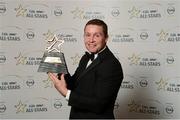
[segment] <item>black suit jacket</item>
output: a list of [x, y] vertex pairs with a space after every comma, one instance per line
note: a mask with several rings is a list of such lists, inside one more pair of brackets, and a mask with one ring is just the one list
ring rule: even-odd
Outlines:
[[114, 117], [113, 113], [114, 105], [123, 77], [123, 75], [122, 68], [120, 63], [108, 48], [107, 46], [101, 53], [99, 53], [97, 58], [86, 68], [87, 61], [89, 60], [87, 56], [87, 55], [82, 56], [78, 67], [76, 70], [74, 75], [70, 77], [66, 76], [68, 87], [68, 89], [71, 89], [71, 92], [68, 104], [71, 106], [70, 118], [94, 118], [98, 119], [99, 118], [104, 119], [106, 118], [113, 119]]

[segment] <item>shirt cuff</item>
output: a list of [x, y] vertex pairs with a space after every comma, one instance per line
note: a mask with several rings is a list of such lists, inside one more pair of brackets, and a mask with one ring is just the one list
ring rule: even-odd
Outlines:
[[68, 102], [70, 96], [71, 90], [68, 90], [65, 98]]

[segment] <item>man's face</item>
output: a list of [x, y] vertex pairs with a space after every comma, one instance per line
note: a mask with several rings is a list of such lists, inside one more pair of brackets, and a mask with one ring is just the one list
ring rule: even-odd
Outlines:
[[84, 40], [85, 46], [88, 51], [92, 53], [97, 53], [104, 48], [107, 42], [107, 38], [105, 38], [105, 35], [104, 35], [102, 26], [94, 25], [87, 25], [84, 31]]

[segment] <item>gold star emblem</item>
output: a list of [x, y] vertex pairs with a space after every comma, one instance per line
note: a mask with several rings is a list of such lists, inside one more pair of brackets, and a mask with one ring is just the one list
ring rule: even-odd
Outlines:
[[70, 12], [75, 16], [72, 18], [76, 19], [74, 18], [81, 18], [79, 19], [83, 18], [83, 15], [84, 11], [80, 10], [78, 7], [74, 10]]
[[17, 7], [19, 8], [15, 8], [16, 13], [17, 11], [16, 17], [23, 16], [24, 18], [25, 13], [27, 10], [28, 9], [24, 9], [21, 4]]
[[77, 54], [76, 53], [74, 57], [71, 57], [71, 58], [73, 61], [73, 65], [75, 65], [79, 63], [80, 58], [81, 57]]
[[141, 105], [137, 105], [134, 100], [133, 101], [132, 99], [130, 104], [128, 104], [129, 110], [129, 112], [131, 112], [135, 111], [136, 112], [138, 108], [139, 110], [140, 106]]
[[163, 30], [161, 30], [161, 32], [157, 34], [159, 37], [159, 41], [166, 41], [167, 39], [168, 33], [167, 33]]
[[20, 52], [19, 55], [16, 57], [14, 58], [17, 60], [16, 65], [22, 64], [23, 65], [26, 63], [27, 57], [24, 57]]
[[15, 108], [17, 108], [16, 113], [20, 113], [20, 112], [24, 113], [25, 112], [25, 108], [27, 105], [21, 103], [23, 102], [19, 101], [19, 102], [16, 106], [15, 104]]
[[138, 18], [140, 12], [141, 11], [137, 9], [133, 6], [132, 10], [128, 11], [130, 14], [130, 19], [134, 17]]
[[49, 77], [48, 75], [48, 78], [45, 80], [43, 80], [44, 85], [45, 84], [44, 88], [48, 88], [48, 87], [52, 88], [53, 87], [53, 83]]
[[159, 90], [163, 89], [164, 91], [166, 86], [168, 83], [166, 79], [165, 81], [162, 77], [160, 80], [161, 81], [155, 82], [158, 86], [157, 90], [158, 89]]
[[133, 53], [133, 55], [127, 59], [131, 60], [130, 61], [130, 65], [134, 64], [137, 65], [140, 59], [141, 58]]

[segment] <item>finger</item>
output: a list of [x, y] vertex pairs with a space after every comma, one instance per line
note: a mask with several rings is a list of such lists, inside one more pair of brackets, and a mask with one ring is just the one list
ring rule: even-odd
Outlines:
[[52, 83], [56, 83], [57, 82], [57, 78], [55, 74], [52, 73], [48, 73], [49, 78], [54, 82]]
[[61, 74], [61, 80], [64, 80], [64, 74]]

